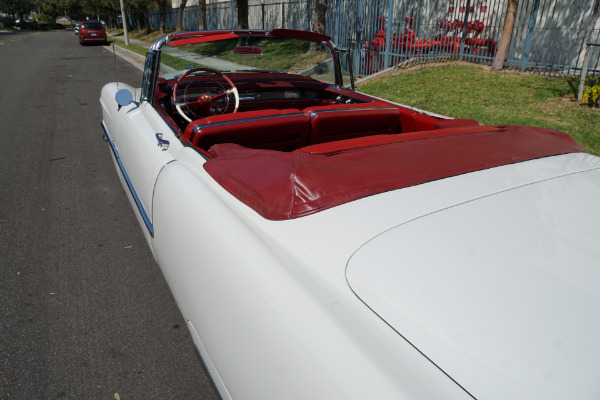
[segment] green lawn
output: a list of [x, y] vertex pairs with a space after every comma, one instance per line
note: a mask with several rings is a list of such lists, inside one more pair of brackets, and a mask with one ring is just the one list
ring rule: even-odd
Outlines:
[[[263, 51], [263, 55], [257, 56], [237, 55], [233, 54], [233, 47], [229, 48], [218, 49], [211, 54], [225, 60], [250, 66], [257, 69], [262, 69], [280, 71], [291, 73], [295, 73], [302, 70], [324, 61], [328, 58], [328, 54], [323, 51], [310, 51], [309, 43], [295, 40], [282, 41], [278, 40], [262, 39], [252, 43], [249, 45], [261, 47]], [[206, 54], [205, 47], [214, 47], [217, 43], [207, 43], [202, 49], [201, 53]], [[237, 45], [236, 41], [231, 41], [230, 44]]]
[[134, 52], [141, 55], [145, 56], [146, 52], [147, 53], [148, 49], [142, 46], [135, 44], [131, 43], [127, 46], [125, 45], [125, 41], [120, 39], [117, 39], [113, 38], [112, 41], [118, 46]]
[[456, 118], [473, 118], [482, 124], [497, 125], [530, 125], [563, 131], [570, 134], [591, 153], [600, 155], [600, 110], [578, 105], [575, 100], [579, 83], [579, 77], [564, 77], [558, 78], [512, 72], [493, 73], [483, 67], [455, 63], [442, 65], [418, 67], [413, 70], [397, 70], [384, 76], [367, 81], [359, 86], [359, 91], [411, 106]]

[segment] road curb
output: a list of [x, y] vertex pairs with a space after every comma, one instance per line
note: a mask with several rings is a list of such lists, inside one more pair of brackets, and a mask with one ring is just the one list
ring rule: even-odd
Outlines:
[[145, 57], [141, 55], [129, 50], [119, 46], [119, 45], [114, 42], [111, 43], [110, 50], [106, 49], [112, 53], [114, 48], [114, 54], [115, 54], [134, 65], [137, 68], [143, 71], [145, 61]]

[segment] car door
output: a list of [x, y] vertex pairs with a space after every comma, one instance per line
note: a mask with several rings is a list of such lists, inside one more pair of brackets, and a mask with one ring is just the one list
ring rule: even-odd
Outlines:
[[153, 236], [152, 213], [152, 200], [154, 185], [161, 168], [175, 159], [169, 150], [170, 145], [174, 140], [174, 135], [167, 125], [150, 103], [146, 102], [141, 103], [133, 102], [128, 105], [119, 108], [115, 117], [112, 121], [112, 127], [109, 133], [109, 139], [121, 171], [137, 207], [139, 214], [147, 229], [146, 236]]

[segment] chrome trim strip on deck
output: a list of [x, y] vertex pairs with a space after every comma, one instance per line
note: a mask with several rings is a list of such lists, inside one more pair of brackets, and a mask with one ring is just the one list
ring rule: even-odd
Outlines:
[[355, 108], [351, 108], [331, 109], [315, 110], [310, 112], [309, 117], [312, 118], [317, 115], [321, 113], [340, 112], [351, 112], [362, 111], [385, 110], [393, 110], [398, 108], [390, 107], [357, 107]]
[[226, 121], [211, 123], [204, 124], [195, 126], [192, 131], [191, 138], [193, 138], [196, 133], [203, 128], [209, 127], [213, 127], [227, 125], [241, 123], [258, 121], [270, 119], [283, 117], [298, 116], [308, 116], [304, 113], [300, 112], [299, 113], [283, 114], [279, 114], [266, 116], [256, 117], [241, 119]]

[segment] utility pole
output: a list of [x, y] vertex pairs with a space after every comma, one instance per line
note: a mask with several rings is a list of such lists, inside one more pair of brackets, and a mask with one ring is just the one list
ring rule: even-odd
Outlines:
[[128, 35], [127, 22], [125, 13], [124, 0], [120, 0], [121, 13], [122, 17], [123, 27], [124, 31], [125, 45], [128, 46], [129, 46], [129, 40]]

